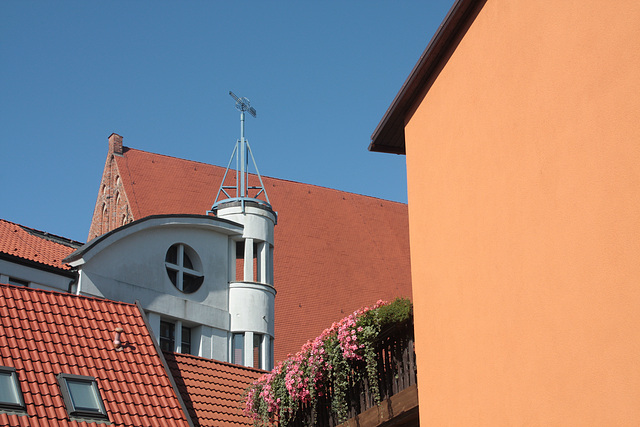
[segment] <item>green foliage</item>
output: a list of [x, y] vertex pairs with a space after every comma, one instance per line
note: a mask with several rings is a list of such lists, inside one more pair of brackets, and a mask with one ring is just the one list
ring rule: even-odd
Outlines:
[[377, 310], [376, 315], [378, 319], [378, 323], [382, 327], [403, 322], [409, 319], [413, 313], [411, 301], [407, 298], [396, 298], [392, 303], [382, 306]]
[[301, 406], [306, 404], [315, 409], [318, 396], [330, 394], [332, 410], [340, 422], [346, 421], [348, 406], [346, 399], [350, 376], [364, 363], [365, 372], [355, 372], [361, 378], [365, 375], [368, 380], [369, 388], [375, 402], [380, 404], [379, 378], [378, 378], [376, 345], [382, 329], [408, 320], [412, 314], [411, 302], [405, 298], [399, 298], [390, 303], [379, 301], [373, 306], [361, 309], [335, 323], [318, 337], [306, 343], [299, 352], [282, 362], [271, 372], [264, 375], [249, 388], [245, 396], [245, 413], [253, 419], [255, 425], [269, 426], [276, 422], [283, 427], [293, 420]]

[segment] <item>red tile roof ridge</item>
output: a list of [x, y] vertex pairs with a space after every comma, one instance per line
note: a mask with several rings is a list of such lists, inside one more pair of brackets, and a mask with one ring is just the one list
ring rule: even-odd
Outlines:
[[0, 222], [5, 222], [9, 224], [17, 226], [21, 228], [27, 232], [38, 237], [66, 246], [73, 248], [77, 248], [83, 245], [84, 243], [48, 232], [40, 230], [17, 223], [4, 219], [0, 218]]
[[[320, 189], [332, 191], [339, 193], [354, 195], [371, 199], [383, 201], [400, 205], [407, 205], [406, 203], [394, 201], [373, 196], [352, 192], [350, 192], [334, 188], [320, 185], [301, 182], [283, 178], [279, 178], [261, 174], [261, 178], [265, 178], [298, 185], [313, 187]], [[167, 158], [201, 165], [211, 167], [211, 166], [225, 168], [224, 166], [188, 159], [163, 154], [155, 153], [143, 150], [128, 147], [124, 147], [124, 156], [126, 159], [126, 153], [130, 151], [148, 155], [158, 156]]]
[[128, 151], [141, 153], [145, 154], [149, 154], [162, 157], [194, 163], [200, 164], [206, 166], [216, 166], [211, 164], [199, 161], [169, 155], [157, 153], [155, 153], [148, 151], [138, 149], [129, 147], [123, 147], [123, 153], [125, 158]]
[[0, 253], [4, 257], [8, 258], [13, 262], [30, 264], [33, 263], [37, 269], [44, 265], [46, 269], [54, 268], [53, 271], [59, 274], [61, 270], [65, 272], [61, 274], [69, 275], [70, 267], [62, 262], [62, 259], [82, 245], [78, 242], [21, 225], [4, 219], [0, 219]]

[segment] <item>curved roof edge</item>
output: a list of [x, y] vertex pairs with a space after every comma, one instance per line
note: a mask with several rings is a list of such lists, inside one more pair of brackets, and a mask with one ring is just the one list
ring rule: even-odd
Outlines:
[[469, 19], [474, 17], [473, 12], [483, 5], [487, 0], [456, 0], [414, 67], [398, 93], [385, 113], [371, 136], [371, 141], [368, 147], [369, 151], [382, 152], [396, 154], [406, 154], [404, 129], [406, 113], [411, 109], [429, 80], [438, 69], [438, 65], [445, 56], [448, 49], [455, 45], [458, 35], [464, 31]]
[[116, 241], [144, 229], [166, 225], [191, 225], [198, 226], [213, 227], [226, 234], [242, 234], [244, 228], [241, 224], [228, 220], [207, 215], [185, 214], [164, 214], [160, 215], [151, 215], [117, 228], [91, 240], [62, 260], [63, 263], [66, 263], [74, 267], [80, 264], [78, 261], [85, 257], [86, 254], [98, 247], [105, 247], [110, 245]]

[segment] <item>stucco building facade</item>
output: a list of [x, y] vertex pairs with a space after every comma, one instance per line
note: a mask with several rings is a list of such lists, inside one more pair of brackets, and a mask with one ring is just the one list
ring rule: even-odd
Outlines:
[[640, 6], [636, 1], [605, 2], [457, 1], [374, 133], [370, 149], [406, 154], [415, 324], [421, 425], [638, 425], [640, 421], [640, 381], [638, 357], [640, 338], [640, 203], [640, 98]]
[[[178, 352], [270, 370], [273, 364], [274, 310], [275, 291], [268, 276], [252, 277], [254, 262], [252, 253], [247, 260], [249, 275], [236, 277], [237, 247], [244, 247], [247, 234], [242, 224], [216, 217], [201, 215], [160, 215], [145, 218], [118, 228], [93, 240], [64, 260], [79, 273], [76, 294], [93, 296], [132, 303], [138, 301], [144, 310], [154, 333], [164, 350]], [[270, 271], [270, 259], [266, 256], [256, 259], [259, 271]], [[267, 219], [265, 234], [273, 236], [273, 220], [270, 228]], [[257, 233], [254, 229], [250, 239], [250, 247], [258, 243], [255, 238]], [[263, 245], [272, 246], [272, 241], [261, 241]]]

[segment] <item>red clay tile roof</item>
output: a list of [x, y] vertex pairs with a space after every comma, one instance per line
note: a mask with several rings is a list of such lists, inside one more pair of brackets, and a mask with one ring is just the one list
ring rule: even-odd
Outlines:
[[70, 270], [70, 267], [62, 263], [63, 259], [81, 246], [81, 243], [66, 239], [0, 219], [0, 253], [2, 253], [49, 266], [66, 270]]
[[[69, 420], [56, 375], [62, 373], [95, 377], [111, 424], [118, 426], [144, 426], [189, 425], [142, 316], [135, 305], [67, 294], [0, 284], [0, 365], [16, 368], [28, 416], [9, 415], [0, 412], [0, 425], [40, 426], [47, 425], [74, 426], [87, 424]], [[115, 351], [113, 343], [115, 327], [123, 327], [122, 339], [126, 345], [123, 351]]]
[[[284, 359], [288, 353], [295, 353], [309, 338], [319, 335], [326, 326], [363, 306], [371, 305], [379, 299], [392, 300], [397, 296], [411, 297], [408, 219], [408, 205], [322, 187], [267, 177], [262, 178], [273, 209], [278, 212], [278, 224], [275, 228], [274, 245], [274, 285], [277, 291], [275, 302], [275, 361]], [[211, 208], [225, 171], [222, 167], [126, 148], [123, 156], [114, 156], [134, 220], [155, 214], [203, 214]]]
[[235, 426], [252, 426], [251, 419], [242, 414], [244, 406], [242, 395], [248, 386], [266, 372], [259, 370], [189, 355], [165, 352], [165, 357], [188, 410], [195, 425], [216, 427]]

